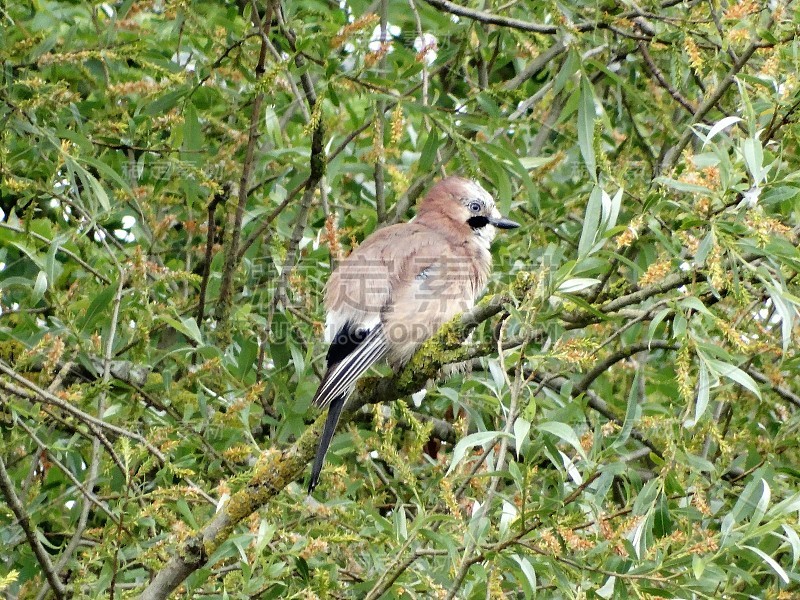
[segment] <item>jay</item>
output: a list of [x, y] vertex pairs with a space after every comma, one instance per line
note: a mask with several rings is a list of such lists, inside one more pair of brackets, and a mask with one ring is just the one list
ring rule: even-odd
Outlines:
[[373, 233], [345, 259], [331, 275], [326, 286], [324, 303], [326, 311], [327, 370], [313, 400], [315, 406], [329, 409], [313, 465], [309, 488], [310, 494], [318, 483], [325, 457], [343, 408], [358, 378], [376, 363], [384, 359], [396, 370], [406, 363], [418, 348], [444, 324], [458, 314], [471, 309], [485, 286], [491, 267], [490, 245], [498, 229], [515, 229], [519, 224], [503, 217], [495, 206], [492, 196], [477, 182], [459, 177], [447, 177], [434, 185], [420, 203], [417, 216], [413, 221], [383, 228]]

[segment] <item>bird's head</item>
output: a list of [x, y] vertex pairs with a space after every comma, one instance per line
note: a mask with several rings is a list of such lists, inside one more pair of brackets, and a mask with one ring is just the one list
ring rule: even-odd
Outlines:
[[499, 212], [491, 195], [476, 181], [453, 176], [444, 179], [435, 184], [420, 204], [418, 218], [422, 220], [439, 220], [448, 223], [458, 231], [470, 231], [488, 245], [494, 237], [497, 229], [511, 229], [519, 227], [519, 223], [506, 218]]

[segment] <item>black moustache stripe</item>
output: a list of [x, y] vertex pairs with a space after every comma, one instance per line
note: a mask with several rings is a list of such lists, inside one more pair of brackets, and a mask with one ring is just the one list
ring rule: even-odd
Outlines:
[[467, 221], [471, 228], [475, 229], [479, 229], [487, 225], [489, 222], [488, 218], [484, 216], [472, 216]]

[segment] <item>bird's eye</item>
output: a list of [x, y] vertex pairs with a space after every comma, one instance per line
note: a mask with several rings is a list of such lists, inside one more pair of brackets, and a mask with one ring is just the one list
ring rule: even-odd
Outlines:
[[471, 212], [476, 213], [480, 212], [482, 208], [482, 207], [481, 203], [474, 201], [470, 203], [468, 207]]

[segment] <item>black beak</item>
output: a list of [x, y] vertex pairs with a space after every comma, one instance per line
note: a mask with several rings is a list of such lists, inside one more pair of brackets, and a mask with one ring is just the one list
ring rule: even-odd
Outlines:
[[519, 223], [503, 217], [497, 218], [490, 217], [488, 220], [489, 223], [495, 227], [501, 229], [512, 229], [520, 227]]

